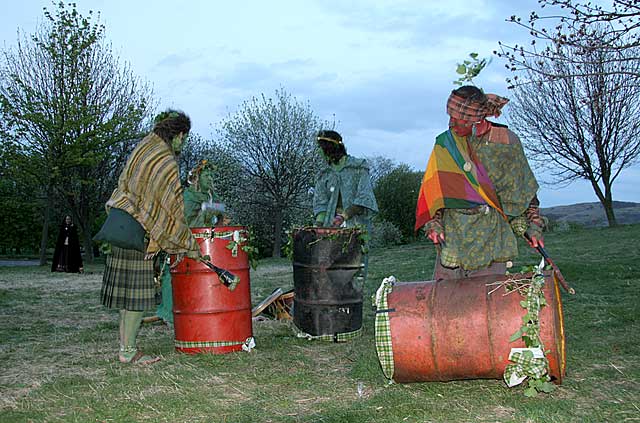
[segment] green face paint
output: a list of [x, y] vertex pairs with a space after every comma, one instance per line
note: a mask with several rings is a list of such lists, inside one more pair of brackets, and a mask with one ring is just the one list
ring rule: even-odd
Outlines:
[[173, 138], [171, 143], [173, 151], [177, 156], [182, 150], [182, 149], [186, 135], [182, 134]]
[[199, 181], [199, 187], [201, 192], [206, 192], [210, 190], [213, 184], [214, 180], [214, 176], [213, 171], [212, 171], [208, 169], [203, 169], [200, 174]]

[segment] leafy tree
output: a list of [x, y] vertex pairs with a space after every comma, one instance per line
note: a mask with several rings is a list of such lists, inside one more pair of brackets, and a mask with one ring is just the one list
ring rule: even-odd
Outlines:
[[456, 74], [462, 75], [456, 80], [452, 82], [456, 85], [473, 84], [473, 79], [479, 75], [483, 69], [491, 63], [491, 58], [486, 58], [478, 59], [478, 53], [473, 52], [468, 55], [470, 59], [466, 59], [461, 63], [457, 63]]
[[263, 221], [265, 227], [271, 227], [272, 254], [275, 258], [280, 256], [285, 224], [288, 216], [305, 214], [309, 208], [309, 190], [313, 185], [314, 177], [320, 163], [314, 136], [321, 127], [321, 122], [308, 105], [299, 102], [283, 89], [278, 89], [273, 99], [263, 95], [245, 102], [236, 113], [223, 120], [221, 132], [222, 142], [240, 167], [237, 181], [239, 189], [238, 202], [243, 204], [242, 212], [249, 215], [247, 221]]
[[121, 65], [105, 40], [104, 25], [92, 22], [92, 11], [86, 17], [79, 14], [74, 3], [66, 5], [60, 2], [54, 15], [45, 8], [45, 22], [32, 36], [20, 36], [16, 46], [3, 50], [0, 68], [0, 108], [7, 122], [9, 136], [7, 141], [18, 146], [12, 160], [13, 165], [36, 180], [45, 199], [41, 247], [41, 263], [44, 264], [50, 216], [55, 197], [62, 199], [83, 233], [85, 251], [91, 251], [91, 229], [96, 218], [101, 212], [106, 198], [115, 185], [115, 179], [125, 157], [140, 136], [144, 121], [151, 109], [151, 89], [134, 76], [127, 65]]
[[414, 237], [415, 213], [419, 190], [421, 184], [423, 173], [412, 170], [407, 164], [402, 164], [387, 175], [381, 178], [375, 186], [374, 191], [379, 209], [378, 219], [392, 223], [399, 228], [405, 238], [410, 239]]
[[369, 166], [371, 182], [373, 187], [377, 186], [378, 181], [387, 175], [400, 166], [396, 161], [387, 157], [381, 156], [372, 156], [370, 157], [366, 157], [367, 162]]
[[[637, 84], [639, 75], [635, 64], [640, 58], [637, 54], [616, 55], [615, 52], [632, 49], [640, 46], [638, 30], [640, 26], [640, 1], [612, 0], [608, 6], [589, 1], [557, 0], [539, 0], [540, 8], [550, 11], [546, 13], [532, 11], [527, 21], [513, 14], [508, 20], [528, 31], [532, 38], [529, 46], [500, 43], [500, 50], [493, 53], [508, 60], [507, 68], [515, 72], [529, 70], [537, 81], [541, 78], [568, 78], [574, 76], [587, 76], [595, 72], [610, 74], [625, 74], [634, 78], [628, 80]], [[609, 58], [617, 64], [607, 69], [594, 69], [588, 53], [597, 50], [610, 54]], [[565, 62], [570, 60], [573, 65], [564, 70], [571, 74], [560, 74], [548, 73], [546, 68], [534, 65], [540, 62], [556, 61]], [[572, 48], [577, 54], [567, 57], [564, 53], [564, 48]], [[507, 81], [513, 85], [524, 83], [515, 77]]]
[[[554, 183], [569, 182], [578, 179], [588, 180], [604, 208], [610, 227], [616, 223], [613, 207], [613, 185], [622, 170], [637, 162], [640, 151], [640, 85], [630, 83], [630, 74], [615, 72], [619, 62], [626, 62], [628, 72], [640, 74], [640, 61], [627, 61], [631, 57], [638, 57], [640, 48], [582, 50], [582, 47], [567, 44], [558, 47], [556, 54], [566, 60], [541, 59], [528, 64], [529, 68], [520, 73], [524, 80], [533, 82], [518, 85], [513, 89], [514, 99], [509, 115], [510, 122], [520, 135], [531, 158], [549, 169]], [[622, 38], [619, 43], [628, 43]]]
[[181, 152], [177, 159], [180, 171], [180, 177], [183, 184], [185, 186], [189, 172], [203, 159], [208, 159], [209, 156], [213, 154], [213, 142], [204, 140], [199, 134], [191, 132], [184, 144]]
[[39, 230], [41, 226], [40, 210], [38, 202], [30, 200], [37, 194], [38, 185], [31, 179], [17, 173], [11, 163], [11, 158], [14, 153], [12, 146], [5, 143], [0, 151], [0, 202], [2, 206], [0, 210], [0, 254], [10, 253], [15, 249], [18, 254], [27, 250], [31, 252], [36, 251], [39, 243]]

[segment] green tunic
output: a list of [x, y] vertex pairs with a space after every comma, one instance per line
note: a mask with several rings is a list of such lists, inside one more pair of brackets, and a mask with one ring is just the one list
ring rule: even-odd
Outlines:
[[373, 191], [369, 173], [369, 169], [365, 159], [359, 159], [347, 155], [338, 165], [329, 165], [319, 172], [314, 192], [313, 207], [314, 216], [324, 215], [322, 226], [331, 226], [335, 215], [337, 211], [349, 209], [353, 205], [364, 208], [364, 213], [351, 217], [347, 222], [348, 226], [362, 225], [366, 227], [372, 216], [378, 212], [378, 208]]
[[488, 133], [479, 138], [471, 137], [470, 143], [486, 170], [492, 182], [504, 212], [509, 218], [509, 223], [492, 207], [482, 207], [478, 209], [444, 209], [442, 221], [444, 229], [446, 242], [440, 253], [441, 265], [448, 267], [460, 267], [466, 270], [474, 270], [487, 267], [493, 262], [504, 262], [515, 259], [518, 254], [517, 241], [512, 224], [521, 222], [521, 216], [526, 210], [537, 191], [538, 185], [526, 159], [519, 139], [513, 132], [503, 127], [495, 127], [491, 130], [507, 131], [501, 142], [490, 141]]
[[[205, 191], [198, 191], [192, 185], [183, 191], [185, 220], [190, 228], [203, 227], [209, 227], [213, 226], [212, 218], [221, 212], [202, 209], [202, 204], [217, 198], [211, 194], [207, 186], [204, 187]], [[166, 322], [173, 323], [172, 304], [172, 294], [171, 277], [168, 263], [162, 263], [163, 268], [161, 280], [162, 301], [156, 310], [156, 315]], [[212, 173], [208, 168], [201, 171], [200, 181], [212, 181]]]

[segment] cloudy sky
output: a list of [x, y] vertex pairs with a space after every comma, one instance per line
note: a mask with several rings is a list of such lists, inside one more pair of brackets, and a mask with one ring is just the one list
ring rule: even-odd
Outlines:
[[[183, 2], [159, 0], [77, 0], [79, 11], [100, 11], [100, 21], [106, 25], [106, 37], [121, 60], [129, 63], [133, 71], [152, 85], [160, 108], [173, 107], [183, 109], [191, 116], [195, 132], [212, 140], [219, 122], [253, 96], [272, 95], [280, 86], [310, 106], [323, 119], [337, 122], [336, 129], [342, 134], [350, 154], [358, 156], [386, 156], [420, 170], [424, 169], [436, 135], [446, 129], [447, 121], [444, 105], [456, 78], [455, 67], [472, 51], [489, 58], [499, 42], [512, 43], [526, 41], [525, 31], [504, 20], [512, 15], [526, 16], [537, 7], [537, 0], [508, 1], [504, 0], [392, 0], [384, 1], [294, 0], [248, 1], [192, 0]], [[43, 19], [42, 7], [54, 8], [49, 0], [23, 0], [5, 3], [0, 18], [0, 35], [6, 48], [16, 43], [18, 29], [31, 34]], [[564, 188], [543, 185], [539, 195], [543, 206], [598, 201], [587, 182], [578, 182]], [[498, 57], [474, 82], [486, 91], [509, 96], [504, 80], [509, 74]], [[614, 200], [640, 201], [640, 190], [635, 186], [640, 179], [640, 165], [623, 172], [614, 186]]]

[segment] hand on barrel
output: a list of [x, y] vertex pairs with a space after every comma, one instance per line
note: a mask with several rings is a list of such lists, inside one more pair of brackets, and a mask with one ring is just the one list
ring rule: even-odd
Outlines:
[[186, 256], [191, 259], [195, 260], [199, 260], [202, 257], [201, 252], [199, 249], [197, 250], [191, 250], [187, 251]]
[[443, 232], [439, 232], [433, 228], [430, 228], [427, 232], [427, 237], [435, 244], [444, 244], [445, 242], [445, 237]]
[[340, 227], [346, 220], [345, 216], [344, 216], [341, 214], [336, 214], [333, 221], [332, 225], [335, 227]]
[[539, 236], [532, 235], [532, 236], [526, 238], [528, 243], [532, 248], [536, 248], [540, 247], [544, 248], [544, 241], [542, 236], [537, 237]]
[[444, 245], [445, 241], [444, 228], [438, 215], [425, 224], [424, 228], [426, 235], [434, 244], [439, 245]]
[[174, 268], [186, 257], [197, 261], [201, 259], [202, 257], [200, 250], [191, 250], [184, 253], [179, 253], [175, 255], [175, 259], [173, 261], [170, 265], [171, 270], [172, 269]]

